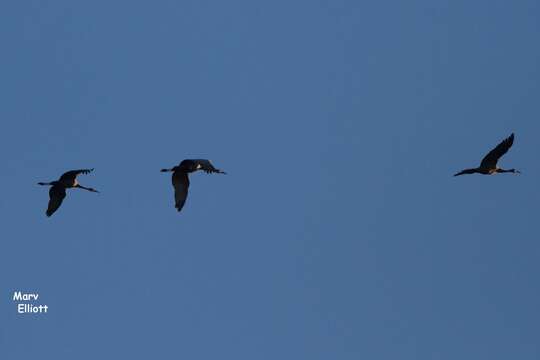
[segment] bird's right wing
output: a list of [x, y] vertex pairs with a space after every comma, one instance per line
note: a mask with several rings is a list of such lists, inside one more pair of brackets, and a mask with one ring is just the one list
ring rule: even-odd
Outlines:
[[65, 173], [60, 177], [59, 181], [61, 182], [64, 180], [72, 180], [76, 178], [79, 174], [87, 174], [93, 171], [95, 169], [79, 169], [77, 170], [72, 170]]
[[195, 160], [191, 160], [196, 163], [198, 169], [200, 169], [208, 173], [218, 173], [225, 174], [225, 172], [221, 170], [214, 167], [210, 160], [206, 159], [193, 159]]
[[66, 195], [66, 191], [64, 187], [60, 186], [52, 186], [49, 191], [49, 197], [50, 197], [47, 210], [46, 211], [46, 215], [49, 217], [59, 208], [62, 203], [62, 202]]
[[499, 159], [510, 149], [513, 144], [514, 138], [514, 132], [509, 137], [504, 140], [488, 153], [483, 159], [481, 163], [480, 167], [491, 168], [495, 168]]
[[172, 182], [175, 192], [175, 208], [180, 212], [183, 207], [187, 198], [189, 185], [189, 179], [187, 173], [178, 171], [175, 171], [172, 176]]

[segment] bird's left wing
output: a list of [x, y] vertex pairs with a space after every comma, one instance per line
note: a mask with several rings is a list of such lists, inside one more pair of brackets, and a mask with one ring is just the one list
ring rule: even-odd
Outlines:
[[172, 176], [172, 182], [175, 192], [175, 207], [179, 212], [183, 207], [187, 198], [189, 185], [189, 179], [187, 173], [180, 171], [175, 171]]
[[509, 137], [504, 140], [488, 153], [483, 159], [480, 166], [483, 167], [492, 168], [496, 167], [498, 160], [510, 149], [513, 144], [514, 140], [514, 132]]
[[66, 195], [66, 191], [64, 187], [60, 186], [52, 186], [49, 191], [49, 197], [50, 197], [47, 210], [46, 211], [46, 215], [49, 217], [59, 208], [62, 203], [62, 202]]

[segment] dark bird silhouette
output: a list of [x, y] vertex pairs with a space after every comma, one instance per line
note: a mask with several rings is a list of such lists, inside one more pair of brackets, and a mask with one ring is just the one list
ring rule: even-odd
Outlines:
[[506, 170], [498, 167], [497, 164], [499, 159], [512, 147], [514, 140], [514, 132], [509, 137], [504, 140], [488, 153], [482, 160], [480, 166], [476, 168], [466, 169], [459, 172], [453, 176], [457, 176], [467, 174], [472, 174], [477, 173], [487, 175], [491, 175], [499, 173], [519, 173], [521, 172], [515, 169], [510, 169]]
[[76, 179], [79, 174], [87, 174], [93, 171], [95, 169], [80, 169], [78, 170], [72, 170], [65, 173], [61, 176], [58, 180], [50, 182], [39, 182], [38, 185], [46, 186], [47, 185], [51, 186], [49, 193], [50, 201], [49, 199], [48, 207], [45, 214], [49, 217], [59, 208], [62, 202], [66, 195], [66, 188], [78, 188], [97, 193], [98, 191], [92, 188], [81, 186]]
[[184, 159], [179, 165], [169, 169], [161, 169], [161, 172], [173, 172], [172, 177], [172, 182], [175, 192], [175, 207], [179, 212], [183, 207], [187, 198], [189, 185], [190, 185], [188, 174], [201, 169], [207, 173], [215, 173], [226, 174], [225, 172], [214, 167], [208, 159]]

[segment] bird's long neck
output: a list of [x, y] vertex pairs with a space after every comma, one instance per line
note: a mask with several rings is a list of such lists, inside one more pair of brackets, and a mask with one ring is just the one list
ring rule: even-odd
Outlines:
[[45, 186], [53, 186], [57, 184], [59, 182], [55, 181], [51, 181], [53, 182], [39, 182], [38, 185]]
[[470, 169], [466, 169], [459, 172], [454, 175], [454, 176], [458, 176], [466, 174], [471, 174], [478, 173], [480, 172], [478, 168], [472, 168]]

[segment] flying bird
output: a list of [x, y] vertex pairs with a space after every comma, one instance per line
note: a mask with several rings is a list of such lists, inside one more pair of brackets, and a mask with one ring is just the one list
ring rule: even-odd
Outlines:
[[476, 168], [466, 169], [459, 172], [453, 176], [457, 176], [467, 174], [472, 174], [477, 173], [485, 175], [491, 175], [499, 173], [519, 173], [521, 172], [515, 169], [510, 169], [506, 170], [498, 167], [497, 164], [499, 159], [512, 147], [514, 140], [514, 132], [509, 137], [504, 140], [488, 153], [482, 160], [480, 166]]
[[172, 183], [175, 193], [175, 207], [179, 212], [183, 208], [188, 194], [188, 190], [190, 183], [188, 174], [201, 169], [207, 173], [215, 173], [226, 174], [225, 172], [214, 167], [208, 159], [184, 159], [179, 165], [169, 169], [161, 169], [161, 172], [173, 172], [172, 177]]
[[79, 174], [87, 174], [93, 171], [95, 169], [80, 169], [78, 170], [72, 170], [65, 173], [61, 176], [58, 180], [50, 182], [39, 182], [38, 185], [47, 186], [47, 185], [51, 186], [49, 193], [50, 201], [49, 199], [48, 207], [45, 214], [49, 217], [59, 208], [63, 200], [66, 196], [66, 188], [78, 188], [97, 193], [98, 191], [92, 188], [81, 186], [76, 179]]

